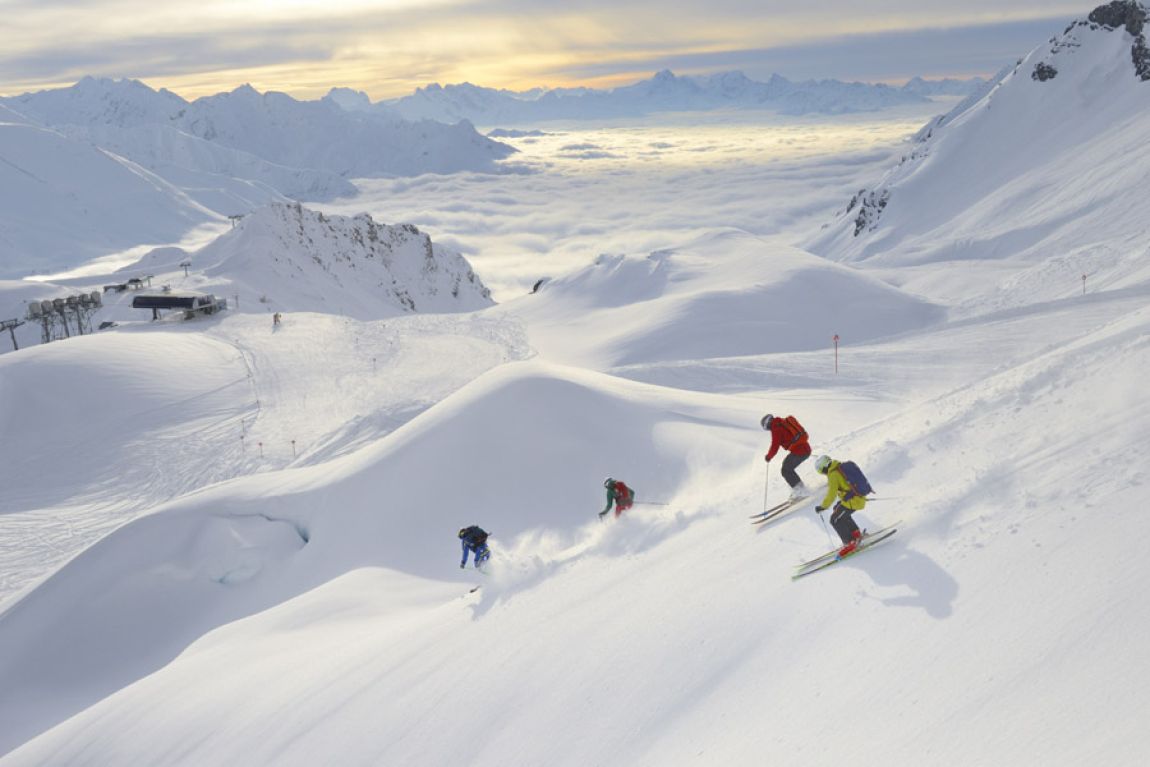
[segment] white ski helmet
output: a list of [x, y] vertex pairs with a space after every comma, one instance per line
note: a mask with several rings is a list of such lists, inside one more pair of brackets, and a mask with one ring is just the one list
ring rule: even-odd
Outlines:
[[769, 430], [774, 417], [773, 415], [768, 413], [769, 414], [764, 415], [760, 423], [763, 430]]
[[822, 455], [815, 461], [815, 469], [821, 474], [826, 474], [832, 461], [831, 457], [827, 455]]

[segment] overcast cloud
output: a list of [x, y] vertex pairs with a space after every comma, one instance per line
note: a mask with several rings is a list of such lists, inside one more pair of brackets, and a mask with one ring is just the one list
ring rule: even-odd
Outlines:
[[357, 88], [377, 99], [401, 95], [430, 82], [469, 82], [507, 88], [584, 85], [607, 87], [628, 83], [666, 67], [684, 75], [739, 69], [760, 80], [776, 72], [788, 77], [899, 81], [915, 75], [932, 76], [990, 74], [1057, 32], [1067, 20], [1088, 14], [1092, 3], [1024, 0], [831, 0], [802, 4], [787, 0], [665, 0], [658, 2], [603, 0], [241, 0], [0, 0], [4, 45], [0, 47], [0, 93], [7, 95], [72, 83], [84, 75], [136, 78], [191, 98], [230, 89], [244, 82], [306, 98], [318, 97], [334, 84]]

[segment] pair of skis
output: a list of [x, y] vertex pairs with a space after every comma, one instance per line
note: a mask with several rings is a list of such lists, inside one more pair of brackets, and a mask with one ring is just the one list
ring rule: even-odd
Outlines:
[[854, 550], [844, 555], [840, 555], [839, 548], [796, 566], [796, 570], [791, 579], [796, 580], [834, 565], [839, 562], [862, 553], [887, 540], [897, 532], [897, 526], [902, 522], [897, 522], [889, 526], [882, 528], [872, 533], [865, 532]]
[[[897, 526], [900, 522], [880, 529], [871, 534], [866, 534], [853, 551], [844, 556], [840, 556], [838, 548], [797, 566], [792, 581], [834, 565], [843, 560], [859, 554], [888, 539], [897, 532]], [[752, 524], [759, 525], [775, 521], [803, 505], [810, 496], [803, 496], [790, 499], [750, 517]]]
[[772, 507], [750, 517], [751, 523], [756, 525], [768, 523], [776, 520], [800, 506], [809, 499], [809, 496], [799, 496], [799, 497], [791, 499]]

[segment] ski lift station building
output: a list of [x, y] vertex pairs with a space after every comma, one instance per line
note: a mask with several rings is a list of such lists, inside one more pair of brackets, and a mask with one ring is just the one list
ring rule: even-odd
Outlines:
[[161, 311], [174, 312], [178, 311], [184, 313], [185, 319], [192, 319], [197, 313], [210, 314], [227, 309], [226, 299], [219, 298], [211, 294], [166, 292], [159, 294], [143, 294], [133, 297], [132, 308], [143, 309], [151, 309], [153, 313], [153, 320], [158, 319]]

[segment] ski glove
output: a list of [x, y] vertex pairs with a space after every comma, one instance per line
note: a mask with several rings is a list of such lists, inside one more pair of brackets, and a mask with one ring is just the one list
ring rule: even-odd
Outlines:
[[771, 459], [769, 456], [764, 455], [764, 460], [768, 463], [770, 463]]
[[826, 508], [822, 506], [816, 506], [814, 510], [815, 510], [816, 513], [820, 513], [826, 510]]

